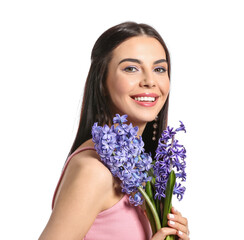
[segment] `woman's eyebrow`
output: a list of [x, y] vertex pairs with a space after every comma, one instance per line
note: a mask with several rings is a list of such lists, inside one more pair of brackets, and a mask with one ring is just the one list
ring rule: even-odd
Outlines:
[[[119, 63], [118, 65], [122, 63], [123, 62], [127, 61], [131, 62], [135, 62], [139, 64], [142, 64], [142, 61], [138, 59], [130, 58], [124, 58], [126, 59], [122, 59]], [[157, 64], [163, 62], [167, 62], [167, 60], [165, 59], [160, 59], [156, 61], [152, 64]]]
[[167, 64], [167, 60], [165, 59], [160, 59], [156, 61], [153, 63], [156, 64], [163, 62], [166, 62]]

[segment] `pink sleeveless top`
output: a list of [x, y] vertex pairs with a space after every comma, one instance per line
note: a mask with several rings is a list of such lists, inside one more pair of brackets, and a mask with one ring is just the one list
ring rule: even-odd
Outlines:
[[[83, 240], [139, 240], [147, 240], [151, 239], [152, 231], [148, 220], [140, 206], [136, 207], [130, 204], [128, 195], [125, 195], [120, 201], [110, 208], [99, 213], [96, 218]], [[65, 171], [70, 161], [74, 155], [85, 150], [96, 150], [92, 147], [86, 147], [75, 151], [75, 152], [70, 155], [64, 167], [55, 191], [53, 196], [52, 207], [53, 209], [55, 197], [59, 186]]]

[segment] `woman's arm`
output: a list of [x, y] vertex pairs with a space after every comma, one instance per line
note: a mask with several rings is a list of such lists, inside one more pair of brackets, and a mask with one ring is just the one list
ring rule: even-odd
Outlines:
[[181, 213], [174, 208], [172, 206], [171, 214], [168, 214], [168, 225], [171, 227], [166, 227], [161, 229], [153, 236], [151, 240], [163, 240], [169, 235], [176, 235], [180, 238], [178, 239], [186, 240], [190, 240], [189, 235], [188, 222], [186, 218], [184, 217], [182, 217]]
[[95, 154], [85, 155], [81, 153], [74, 156], [72, 160], [69, 164], [64, 175], [60, 189], [57, 195], [53, 210], [49, 220], [39, 239], [40, 240], [52, 240], [57, 239], [61, 240], [63, 239], [78, 240], [82, 239], [88, 231], [95, 219], [98, 213], [102, 211], [107, 199], [107, 194], [111, 188], [112, 181], [112, 176], [111, 174], [100, 161], [93, 156]]

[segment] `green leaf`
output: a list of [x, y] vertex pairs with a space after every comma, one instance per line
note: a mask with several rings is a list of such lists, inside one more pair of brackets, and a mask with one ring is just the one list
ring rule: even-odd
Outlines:
[[147, 183], [146, 181], [146, 186], [145, 190], [147, 194], [150, 199], [150, 200], [154, 206], [156, 209], [156, 207], [153, 195], [152, 186], [150, 181], [148, 181]]
[[145, 202], [146, 208], [146, 213], [150, 223], [153, 234], [154, 235], [157, 231], [154, 218], [151, 210], [148, 204], [146, 203], [148, 202]]
[[166, 192], [166, 196], [164, 200], [163, 214], [162, 217], [162, 227], [164, 227], [168, 226], [167, 223], [167, 214], [170, 213], [171, 209], [171, 203], [172, 199], [173, 191], [175, 184], [176, 179], [175, 172], [172, 170], [170, 173], [167, 183]]
[[156, 178], [154, 177], [153, 176], [151, 182], [153, 186], [153, 188], [156, 182]]
[[165, 240], [175, 240], [175, 235], [168, 235], [170, 236], [166, 236]]
[[[152, 212], [149, 206], [145, 200], [146, 204], [146, 212], [152, 229], [153, 234], [155, 234], [157, 230], [156, 231], [156, 227]], [[146, 186], [145, 190], [148, 196], [154, 207], [155, 208], [156, 208], [155, 201], [154, 202], [154, 197], [153, 197], [154, 195], [151, 183], [149, 180], [147, 183], [146, 181]]]
[[139, 187], [138, 188], [139, 192], [141, 193], [149, 207], [153, 216], [155, 223], [157, 231], [160, 229], [161, 229], [161, 223], [155, 207], [154, 206], [149, 197], [143, 188], [141, 186]]
[[148, 173], [149, 176], [154, 177], [154, 172], [152, 167], [151, 169], [149, 169], [147, 173]]

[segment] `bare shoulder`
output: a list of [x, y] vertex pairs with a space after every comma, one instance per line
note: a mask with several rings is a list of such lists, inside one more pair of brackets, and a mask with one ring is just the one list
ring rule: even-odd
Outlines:
[[[66, 171], [76, 171], [78, 170], [81, 174], [85, 174], [86, 172], [89, 176], [89, 178], [92, 182], [94, 175], [96, 177], [94, 180], [101, 178], [102, 179], [102, 183], [104, 183], [108, 184], [110, 181], [111, 185], [113, 181], [113, 177], [111, 173], [105, 165], [101, 162], [100, 157], [95, 150], [85, 150], [73, 156]], [[78, 149], [81, 149], [85, 147], [94, 147], [94, 144], [90, 138], [89, 140], [82, 144]]]
[[111, 173], [107, 167], [102, 163], [98, 154], [93, 150], [85, 150], [73, 156], [66, 170], [66, 178], [69, 177], [72, 179], [77, 177], [79, 178], [80, 177], [85, 178], [95, 185], [101, 185], [108, 186], [109, 182], [111, 185], [113, 181], [113, 177]]
[[71, 186], [73, 186], [78, 189], [82, 189], [84, 191], [89, 191], [90, 193], [91, 188], [96, 190], [96, 194], [105, 194], [112, 189], [113, 181], [113, 177], [111, 173], [107, 168], [100, 160], [99, 155], [93, 150], [86, 150], [80, 152], [76, 154], [71, 158], [63, 176], [56, 198], [58, 198], [60, 193], [65, 190]]
[[104, 208], [113, 188], [113, 177], [110, 171], [102, 163], [96, 151], [92, 150], [85, 150], [73, 156], [66, 169], [57, 193], [53, 210], [49, 221], [40, 238], [41, 239], [82, 239], [90, 228], [96, 217]]

